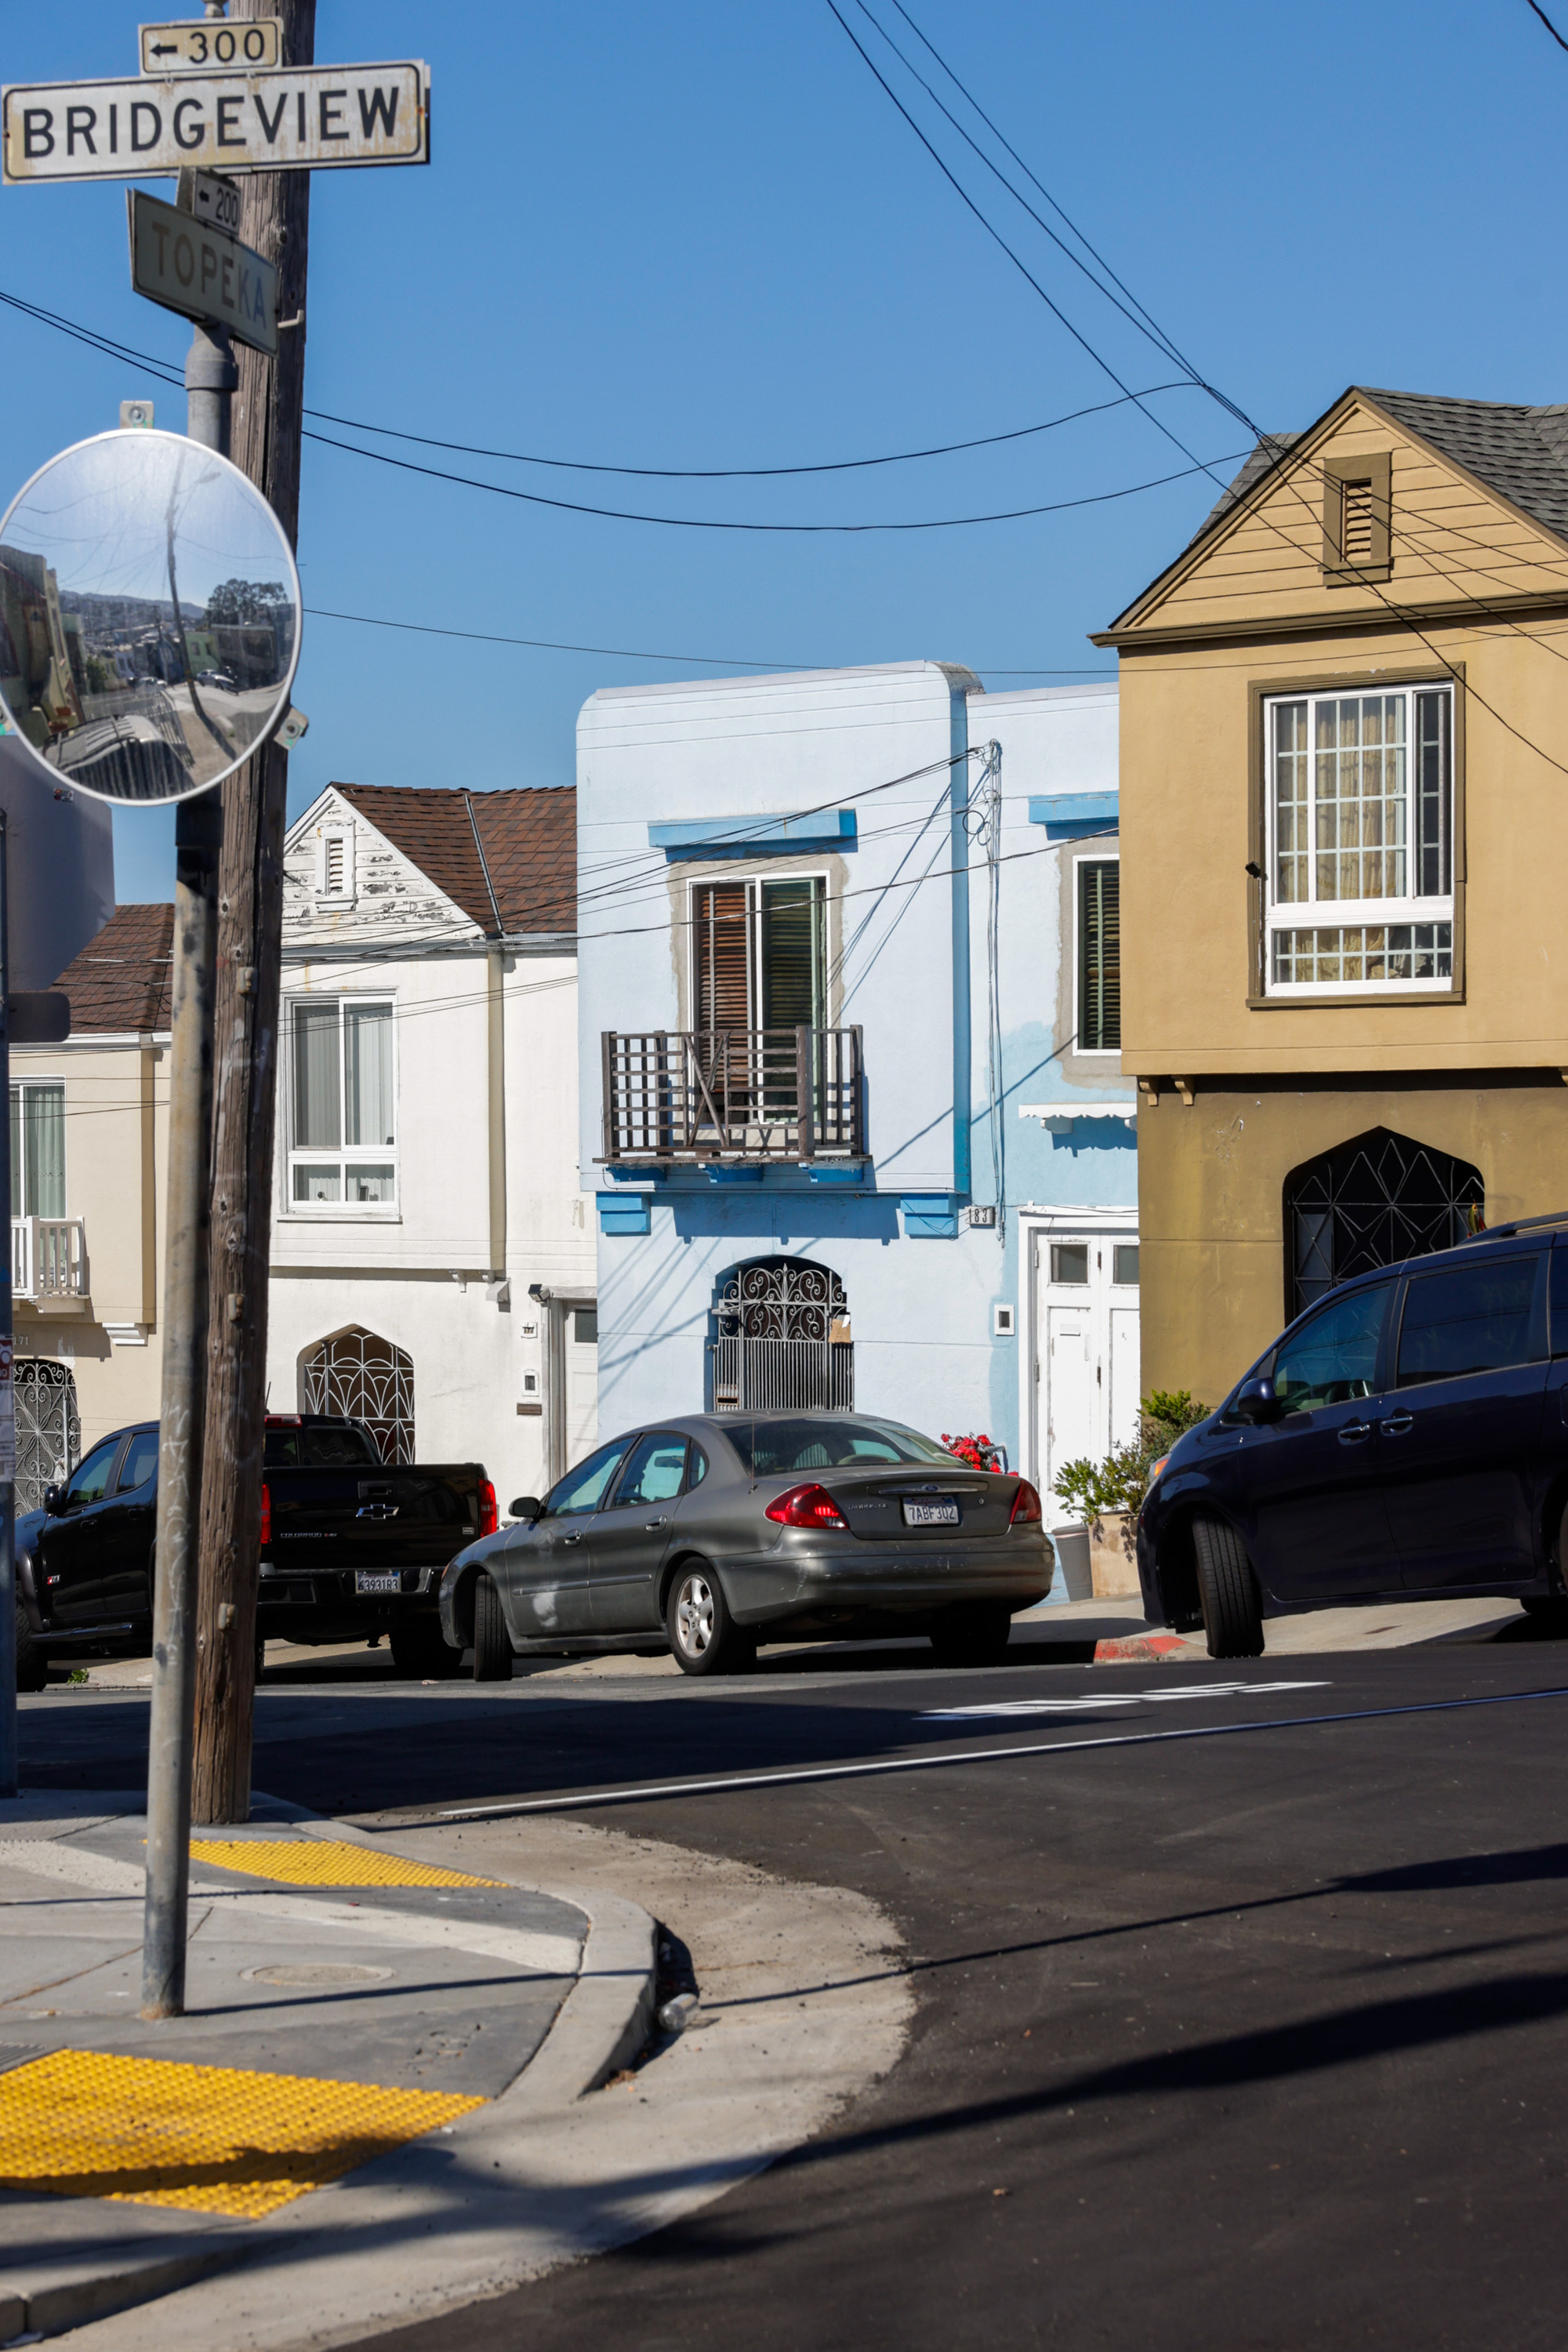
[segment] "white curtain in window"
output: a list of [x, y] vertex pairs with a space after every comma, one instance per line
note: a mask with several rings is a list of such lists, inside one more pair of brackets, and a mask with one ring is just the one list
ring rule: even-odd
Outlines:
[[53, 1083], [43, 1085], [14, 1085], [10, 1089], [11, 1178], [11, 1214], [63, 1218], [66, 1213], [64, 1162], [65, 1086]]
[[297, 1002], [293, 1007], [294, 1146], [316, 1150], [341, 1145], [340, 1003], [335, 999], [313, 1003]]
[[26, 1185], [28, 1213], [47, 1218], [63, 1218], [66, 1213], [65, 1180], [65, 1089], [63, 1084], [26, 1087]]
[[344, 1008], [345, 1043], [347, 1057], [347, 1144], [389, 1147], [395, 1142], [393, 1089], [393, 1007], [385, 1003], [357, 1006], [349, 1002]]

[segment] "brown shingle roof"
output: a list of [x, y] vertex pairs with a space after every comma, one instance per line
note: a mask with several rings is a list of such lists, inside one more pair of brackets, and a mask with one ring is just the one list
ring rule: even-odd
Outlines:
[[575, 792], [574, 787], [470, 793], [461, 788], [376, 787], [338, 782], [333, 788], [440, 888], [488, 935], [575, 930]]
[[122, 905], [59, 976], [54, 985], [69, 997], [72, 1035], [134, 1034], [167, 1030], [170, 1025], [171, 981], [174, 908], [170, 903]]

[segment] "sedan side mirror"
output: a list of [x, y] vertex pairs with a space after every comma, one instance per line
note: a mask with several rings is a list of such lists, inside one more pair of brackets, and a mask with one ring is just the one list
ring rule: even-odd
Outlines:
[[63, 1512], [65, 1505], [65, 1489], [60, 1484], [51, 1483], [45, 1487], [43, 1498], [43, 1507], [47, 1515], [57, 1516]]
[[1258, 1424], [1272, 1423], [1282, 1417], [1285, 1408], [1276, 1392], [1271, 1379], [1258, 1377], [1246, 1381], [1237, 1392], [1234, 1408], [1237, 1417], [1245, 1423]]
[[542, 1515], [542, 1506], [541, 1499], [531, 1496], [525, 1496], [514, 1499], [509, 1506], [509, 1516], [514, 1519], [531, 1523], [537, 1521]]

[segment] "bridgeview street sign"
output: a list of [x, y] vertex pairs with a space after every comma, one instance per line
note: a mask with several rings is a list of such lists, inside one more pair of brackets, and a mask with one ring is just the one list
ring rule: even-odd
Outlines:
[[195, 72], [243, 72], [279, 66], [281, 56], [281, 19], [263, 16], [240, 22], [184, 21], [140, 26], [141, 71], [149, 77]]
[[3, 175], [6, 184], [147, 177], [195, 167], [228, 174], [255, 171], [426, 163], [429, 160], [429, 75], [422, 61], [399, 63], [5, 87], [0, 95]]
[[227, 328], [234, 337], [275, 358], [278, 351], [279, 268], [226, 231], [134, 189], [127, 190], [132, 287], [138, 293], [186, 317]]

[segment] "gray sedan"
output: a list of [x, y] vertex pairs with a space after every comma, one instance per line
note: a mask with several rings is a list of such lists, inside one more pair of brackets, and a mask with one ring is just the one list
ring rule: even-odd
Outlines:
[[697, 1675], [743, 1669], [754, 1662], [758, 1643], [925, 1633], [951, 1664], [985, 1664], [1005, 1650], [1012, 1614], [1046, 1597], [1054, 1562], [1035, 1487], [1014, 1474], [973, 1470], [931, 1440], [889, 1421], [841, 1413], [803, 1412], [768, 1415], [682, 1416], [616, 1437], [570, 1471], [543, 1500], [525, 1496], [510, 1505], [512, 1523], [459, 1552], [445, 1571], [439, 1600], [447, 1643], [473, 1650], [476, 1680], [509, 1677], [513, 1655], [535, 1649], [670, 1649], [682, 1670]]

